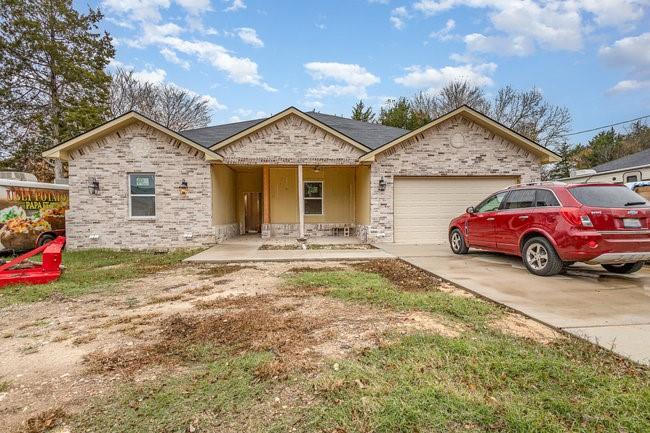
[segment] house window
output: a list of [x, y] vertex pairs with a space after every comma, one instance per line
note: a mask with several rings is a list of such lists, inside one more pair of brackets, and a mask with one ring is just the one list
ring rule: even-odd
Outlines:
[[304, 215], [323, 215], [323, 181], [309, 181], [304, 183]]
[[628, 175], [630, 176], [626, 176], [626, 183], [633, 182], [637, 182], [638, 180], [638, 176], [636, 175]]
[[155, 176], [151, 173], [133, 173], [129, 175], [129, 201], [130, 217], [135, 218], [150, 218], [155, 217]]

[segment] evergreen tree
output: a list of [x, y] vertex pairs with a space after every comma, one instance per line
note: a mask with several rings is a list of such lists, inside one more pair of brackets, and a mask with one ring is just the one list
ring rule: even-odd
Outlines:
[[391, 126], [405, 129], [414, 130], [431, 121], [431, 119], [426, 113], [412, 109], [411, 101], [401, 96], [398, 100], [389, 100], [386, 105], [387, 106], [381, 109], [379, 117], [379, 123], [387, 126]]
[[0, 153], [3, 167], [34, 172], [41, 180], [50, 180], [52, 176], [51, 168], [41, 157], [42, 151], [92, 128], [103, 122], [108, 114], [108, 93], [110, 77], [103, 71], [115, 54], [109, 34], [98, 32], [98, 24], [103, 17], [99, 10], [91, 9], [85, 15], [73, 9], [72, 0], [0, 0]]
[[575, 165], [572, 159], [575, 153], [575, 147], [572, 146], [565, 142], [565, 143], [558, 145], [555, 150], [556, 153], [562, 157], [561, 161], [553, 165], [548, 172], [547, 177], [552, 180], [557, 179], [565, 178], [570, 176], [570, 171]]
[[366, 107], [363, 101], [360, 100], [353, 106], [351, 118], [355, 120], [366, 122], [374, 122], [375, 118], [375, 114], [371, 106]]

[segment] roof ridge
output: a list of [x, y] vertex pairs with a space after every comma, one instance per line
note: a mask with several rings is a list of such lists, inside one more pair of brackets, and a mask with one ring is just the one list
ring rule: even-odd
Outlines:
[[[591, 168], [594, 170], [598, 171], [597, 169], [602, 167], [606, 167], [620, 161], [628, 160], [640, 154], [650, 152], [650, 148], [648, 148], [626, 155], [625, 155], [616, 159], [599, 164]], [[628, 167], [621, 167], [621, 169], [626, 168]]]
[[244, 120], [235, 122], [223, 123], [208, 126], [199, 128], [187, 129], [179, 131], [180, 132], [196, 131], [204, 129], [208, 129], [218, 127], [233, 125], [250, 122], [258, 121], [262, 121], [267, 119], [270, 117], [262, 117], [264, 118], [260, 118]]
[[326, 113], [317, 112], [312, 110], [304, 113], [308, 115], [314, 114], [326, 116], [330, 117], [334, 117], [346, 120], [357, 122], [364, 125], [381, 127], [384, 128], [390, 128], [399, 130], [404, 131], [410, 131], [407, 129], [401, 128], [388, 125], [384, 125], [380, 123], [362, 121], [348, 117], [337, 115]]

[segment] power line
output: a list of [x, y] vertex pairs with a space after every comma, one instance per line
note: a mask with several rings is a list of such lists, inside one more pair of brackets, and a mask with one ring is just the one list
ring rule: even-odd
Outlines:
[[586, 130], [571, 133], [563, 135], [563, 137], [565, 137], [577, 135], [589, 132], [592, 132], [607, 128], [616, 126], [636, 121], [641, 120], [646, 118], [650, 118], [650, 115], [647, 115], [632, 119], [611, 124]]

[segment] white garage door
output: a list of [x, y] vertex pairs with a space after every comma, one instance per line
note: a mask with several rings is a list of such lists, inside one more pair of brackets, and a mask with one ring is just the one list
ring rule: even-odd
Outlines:
[[395, 178], [394, 189], [394, 241], [401, 243], [447, 243], [447, 231], [450, 220], [459, 215], [469, 206], [476, 205], [492, 193], [517, 183], [517, 177], [448, 177], [426, 178], [405, 178]]

